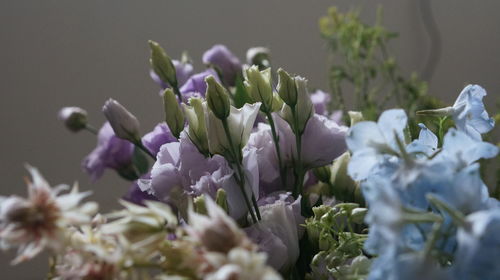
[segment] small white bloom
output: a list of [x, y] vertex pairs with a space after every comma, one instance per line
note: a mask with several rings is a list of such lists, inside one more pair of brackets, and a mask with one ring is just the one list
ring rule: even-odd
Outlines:
[[16, 264], [32, 258], [46, 248], [54, 250], [61, 250], [65, 244], [65, 232], [70, 226], [91, 223], [91, 217], [97, 210], [97, 204], [90, 202], [80, 205], [81, 200], [90, 194], [90, 192], [78, 193], [78, 186], [74, 186], [70, 193], [59, 195], [61, 191], [67, 189], [66, 185], [51, 188], [35, 167], [27, 166], [33, 181], [28, 181], [28, 199], [15, 196], [0, 199], [0, 242], [3, 248], [19, 247], [17, 256], [12, 263]]
[[[261, 103], [256, 103], [252, 104], [245, 104], [242, 108], [237, 109], [231, 105], [229, 117], [227, 119], [229, 131], [232, 142], [236, 149], [241, 149], [246, 145], [254, 124], [256, 118], [258, 114]], [[228, 139], [222, 121], [215, 116], [213, 112], [207, 110], [206, 114], [206, 123], [208, 134], [208, 139], [209, 149], [212, 154], [216, 154], [227, 155], [227, 152], [233, 149], [229, 144]]]

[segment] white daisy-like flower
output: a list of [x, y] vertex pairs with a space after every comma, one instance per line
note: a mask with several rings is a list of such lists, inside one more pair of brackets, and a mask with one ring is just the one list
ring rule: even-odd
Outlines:
[[32, 180], [27, 179], [28, 191], [28, 197], [24, 198], [16, 196], [0, 197], [0, 244], [3, 249], [18, 247], [18, 254], [11, 264], [16, 264], [31, 259], [46, 248], [58, 251], [64, 247], [66, 240], [65, 233], [69, 227], [91, 222], [91, 217], [97, 210], [97, 204], [92, 202], [80, 204], [81, 200], [88, 196], [91, 192], [79, 192], [76, 184], [69, 193], [60, 194], [61, 192], [68, 189], [68, 185], [60, 185], [52, 188], [35, 167], [26, 166], [32, 177]]

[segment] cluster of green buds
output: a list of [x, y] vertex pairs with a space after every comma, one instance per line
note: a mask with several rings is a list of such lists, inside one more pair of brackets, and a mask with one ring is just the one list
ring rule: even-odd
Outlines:
[[312, 272], [309, 275], [310, 279], [330, 279], [331, 276], [337, 277], [338, 270], [343, 270], [347, 275], [352, 274], [365, 274], [368, 272], [369, 264], [368, 260], [363, 255], [362, 248], [367, 236], [364, 232], [363, 220], [367, 212], [367, 208], [360, 208], [358, 204], [354, 203], [342, 203], [334, 206], [321, 205], [312, 209], [314, 215], [306, 220], [306, 228], [310, 244], [315, 248], [316, 253], [313, 258], [311, 265]]
[[334, 197], [342, 201], [349, 201], [359, 203], [360, 205], [364, 205], [364, 199], [360, 187], [360, 183], [353, 180], [348, 174], [347, 169], [351, 157], [349, 152], [346, 152], [340, 156], [330, 165], [320, 167], [313, 170], [314, 173], [320, 182], [320, 193], [329, 197], [335, 196]]

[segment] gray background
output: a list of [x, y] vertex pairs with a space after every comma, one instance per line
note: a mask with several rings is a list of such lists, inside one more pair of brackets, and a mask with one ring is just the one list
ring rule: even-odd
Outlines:
[[[384, 22], [387, 27], [400, 33], [400, 38], [391, 45], [391, 50], [399, 59], [402, 69], [407, 73], [421, 70], [430, 48], [418, 12], [418, 0], [382, 1], [332, 1], [278, 0], [238, 1], [232, 0], [190, 1], [60, 0], [0, 0], [0, 146], [1, 194], [27, 193], [22, 177], [28, 175], [22, 164], [26, 162], [38, 166], [51, 183], [79, 181], [82, 189], [94, 189], [94, 197], [107, 211], [116, 206], [115, 200], [128, 188], [128, 184], [118, 179], [114, 172], [107, 172], [100, 181], [92, 185], [80, 168], [80, 160], [95, 147], [95, 138], [88, 133], [70, 134], [56, 119], [56, 113], [61, 106], [78, 105], [88, 110], [91, 122], [100, 127], [104, 119], [99, 110], [107, 97], [114, 97], [136, 114], [140, 119], [144, 132], [148, 131], [163, 117], [157, 87], [148, 77], [148, 39], [158, 40], [173, 57], [179, 57], [183, 49], [187, 49], [201, 70], [199, 61], [203, 52], [216, 43], [223, 43], [243, 59], [247, 47], [262, 45], [272, 49], [274, 65], [309, 78], [311, 86], [326, 89], [327, 51], [318, 31], [317, 21], [330, 5], [338, 5], [344, 12], [348, 7], [362, 4], [364, 20], [373, 22], [377, 5], [384, 5]], [[433, 0], [432, 5], [442, 36], [442, 54], [434, 76], [430, 83], [430, 93], [451, 102], [465, 84], [471, 82], [483, 85], [489, 92], [486, 102], [492, 113], [500, 88], [498, 69], [500, 65], [499, 1]], [[44, 279], [46, 262], [43, 256], [13, 269], [7, 265], [13, 254], [1, 254], [0, 263], [1, 279]]]

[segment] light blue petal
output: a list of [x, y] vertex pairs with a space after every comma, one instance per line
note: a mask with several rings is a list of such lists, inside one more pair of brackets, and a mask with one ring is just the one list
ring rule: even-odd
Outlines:
[[407, 116], [403, 109], [391, 109], [391, 110], [387, 110], [383, 112], [379, 118], [378, 123], [379, 128], [384, 136], [388, 143], [393, 149], [398, 150], [396, 143], [394, 139], [395, 134], [397, 134], [400, 140], [404, 141], [404, 134], [403, 130], [407, 127]]

